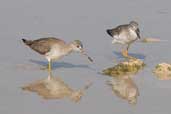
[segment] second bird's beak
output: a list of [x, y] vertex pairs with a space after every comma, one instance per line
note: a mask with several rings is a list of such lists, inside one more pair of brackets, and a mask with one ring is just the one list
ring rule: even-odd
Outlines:
[[83, 55], [87, 57], [90, 62], [93, 62], [93, 59], [87, 55], [87, 54], [82, 48], [81, 52]]

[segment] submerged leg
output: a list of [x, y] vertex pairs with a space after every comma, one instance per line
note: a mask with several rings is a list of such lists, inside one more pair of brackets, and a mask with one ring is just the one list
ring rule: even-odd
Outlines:
[[[126, 47], [127, 48], [122, 50], [122, 55], [127, 58], [128, 58], [128, 53], [129, 45]], [[125, 48], [124, 46], [123, 48]]]
[[48, 63], [48, 71], [51, 72], [51, 60], [49, 60]]
[[128, 52], [130, 45], [129, 43], [127, 46], [127, 52]]
[[51, 79], [52, 75], [51, 66], [51, 62], [52, 64], [51, 60], [48, 60], [48, 73], [49, 71], [48, 79]]
[[130, 45], [131, 44], [128, 44], [126, 50], [123, 50], [122, 53], [123, 56], [130, 59], [136, 59], [136, 58], [129, 55], [128, 56], [128, 52]]
[[123, 50], [122, 53], [122, 54], [124, 57], [128, 57], [128, 51], [127, 50]]

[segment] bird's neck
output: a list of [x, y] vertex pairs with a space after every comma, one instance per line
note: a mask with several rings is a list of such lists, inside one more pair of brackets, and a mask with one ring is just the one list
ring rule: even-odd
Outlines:
[[67, 53], [65, 54], [70, 54], [73, 50], [72, 45], [70, 43], [68, 44], [63, 48], [65, 50], [63, 51]]
[[134, 30], [135, 31], [138, 27], [131, 25], [129, 25], [130, 29]]

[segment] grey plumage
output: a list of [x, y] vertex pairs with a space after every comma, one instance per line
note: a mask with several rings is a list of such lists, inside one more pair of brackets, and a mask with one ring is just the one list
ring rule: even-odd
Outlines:
[[127, 24], [123, 25], [120, 25], [116, 27], [111, 29], [107, 29], [107, 33], [112, 37], [116, 34], [118, 34], [124, 30], [124, 29], [128, 29], [129, 25]]
[[35, 40], [30, 40], [22, 39], [23, 42], [35, 51], [39, 53], [40, 54], [44, 55], [49, 52], [52, 46], [52, 45], [57, 44], [62, 44], [62, 45], [66, 43], [62, 40], [52, 37], [48, 37], [46, 38], [42, 38]]
[[93, 62], [93, 61], [86, 53], [83, 48], [83, 45], [81, 41], [79, 40], [74, 40], [73, 42], [67, 43], [66, 44], [63, 40], [56, 38], [52, 37], [48, 37], [46, 38], [42, 38], [35, 40], [30, 40], [22, 39], [23, 42], [32, 49], [40, 54], [45, 56], [45, 57], [48, 61], [48, 68], [49, 74], [48, 79], [51, 79], [51, 62], [55, 61], [53, 60], [58, 60], [69, 54], [74, 51], [77, 52], [81, 53], [86, 56], [89, 60], [89, 61]]
[[139, 39], [141, 38], [140, 35], [140, 31], [138, 27], [136, 30], [137, 31], [135, 31]]
[[[120, 25], [116, 27], [111, 29], [107, 29], [106, 31], [109, 35], [115, 39], [117, 40], [115, 41], [121, 43], [126, 44], [131, 43], [138, 39], [140, 39], [140, 31], [138, 27], [138, 23], [134, 21], [132, 21], [128, 24]], [[135, 36], [134, 34], [135, 31]]]
[[140, 31], [138, 27], [139, 26], [137, 22], [133, 21], [132, 20], [129, 24], [129, 26], [133, 27], [136, 33], [138, 38], [140, 39], [141, 38], [140, 35]]
[[131, 44], [136, 41], [136, 40], [141, 38], [140, 33], [139, 26], [138, 28], [138, 23], [134, 21], [132, 21], [128, 24], [120, 25], [116, 27], [111, 29], [107, 29], [106, 31], [108, 35], [109, 34], [112, 38], [113, 37], [112, 43], [114, 44], [115, 43], [124, 44], [122, 45], [127, 45], [126, 50], [125, 49], [122, 51], [122, 55], [125, 57], [130, 58], [135, 58], [128, 55], [128, 50]]

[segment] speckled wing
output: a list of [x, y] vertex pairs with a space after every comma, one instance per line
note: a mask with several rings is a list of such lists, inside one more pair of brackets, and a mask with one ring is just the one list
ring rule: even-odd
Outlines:
[[28, 46], [37, 52], [43, 55], [49, 52], [52, 46], [56, 44], [62, 44], [62, 45], [66, 43], [62, 40], [52, 37], [47, 37], [49, 38], [41, 38], [37, 40], [31, 41], [30, 45]]
[[138, 38], [140, 39], [141, 38], [140, 35], [140, 31], [138, 27], [135, 32], [136, 32]]
[[118, 34], [118, 35], [124, 30], [128, 28], [128, 25], [126, 24], [124, 25], [120, 25], [115, 28], [112, 30], [113, 34], [113, 35]]

